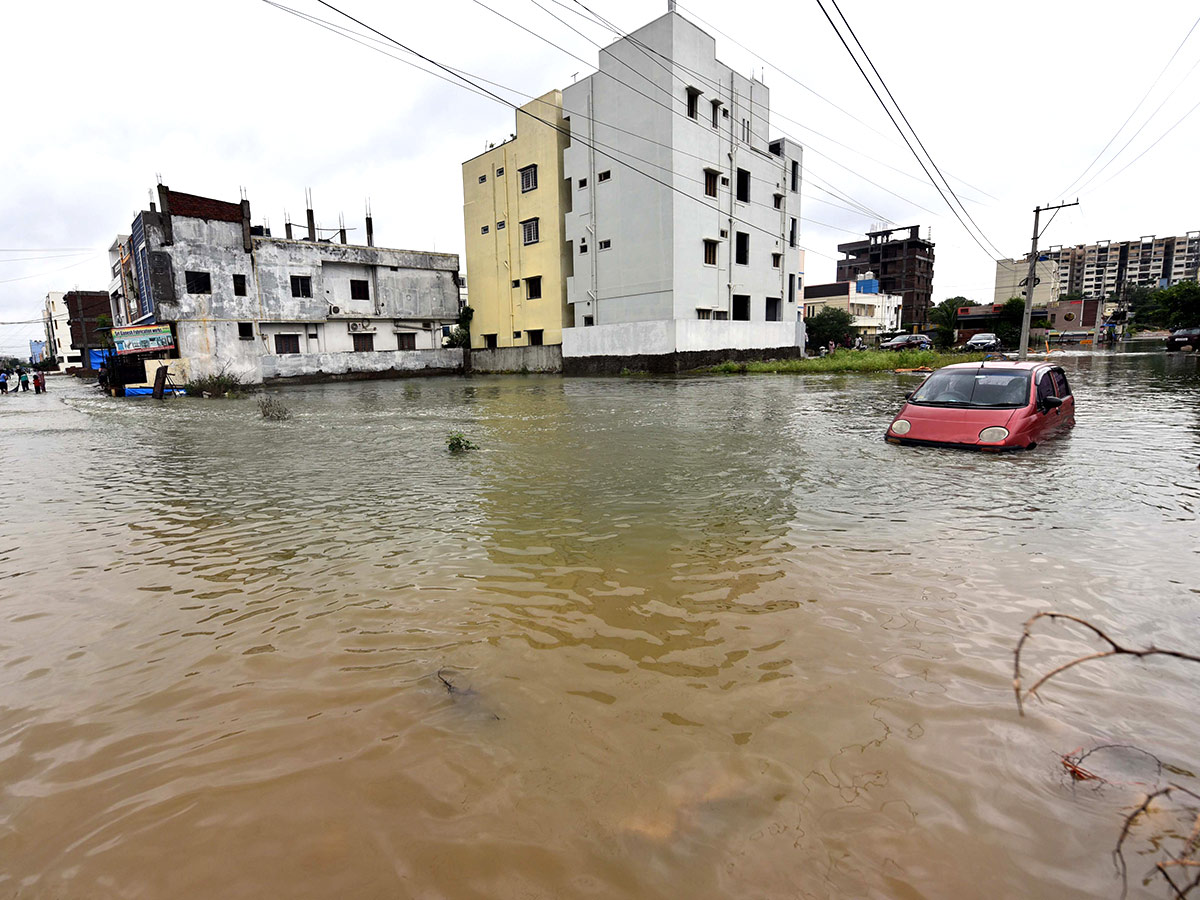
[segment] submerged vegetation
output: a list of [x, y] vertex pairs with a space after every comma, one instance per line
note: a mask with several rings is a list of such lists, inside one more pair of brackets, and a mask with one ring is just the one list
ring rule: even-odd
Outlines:
[[264, 396], [259, 399], [258, 403], [261, 414], [264, 419], [276, 421], [285, 421], [291, 418], [292, 414], [289, 408], [278, 398], [271, 396]]
[[988, 354], [978, 353], [944, 353], [931, 350], [869, 351], [838, 350], [827, 356], [810, 358], [739, 362], [727, 361], [702, 371], [720, 374], [791, 374], [880, 372], [898, 369], [937, 368], [954, 363], [982, 361]]
[[196, 397], [241, 396], [249, 391], [249, 386], [240, 376], [223, 369], [219, 373], [190, 380], [184, 384], [184, 390], [188, 396]]
[[448, 450], [453, 453], [457, 453], [479, 449], [478, 445], [469, 440], [462, 432], [452, 432], [447, 437]]

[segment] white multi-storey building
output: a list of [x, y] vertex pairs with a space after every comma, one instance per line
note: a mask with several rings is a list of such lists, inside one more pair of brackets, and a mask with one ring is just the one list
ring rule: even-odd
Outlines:
[[716, 59], [714, 38], [673, 11], [600, 51], [599, 71], [563, 89], [563, 112], [572, 134], [562, 159], [571, 199], [565, 215], [565, 237], [570, 249], [567, 284], [571, 321], [563, 336], [564, 371], [600, 371], [637, 356], [640, 368], [665, 368], [701, 362], [714, 351], [727, 358], [731, 351], [801, 353], [803, 348], [802, 289], [804, 253], [799, 244], [801, 148], [788, 140], [769, 140], [769, 91], [762, 82], [742, 76]]

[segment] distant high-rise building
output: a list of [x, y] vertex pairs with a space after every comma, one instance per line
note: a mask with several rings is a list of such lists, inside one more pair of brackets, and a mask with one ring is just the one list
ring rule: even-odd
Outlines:
[[901, 321], [903, 328], [926, 325], [928, 321], [928, 310], [931, 304], [934, 255], [934, 243], [919, 236], [919, 226], [906, 226], [901, 228], [869, 232], [864, 240], [840, 244], [837, 249], [847, 257], [837, 261], [837, 282], [852, 281], [870, 271], [878, 278], [881, 292], [887, 294], [898, 294], [902, 296]]
[[[1185, 281], [1200, 281], [1200, 231], [1193, 231], [1180, 236], [1157, 237], [1152, 235], [1129, 241], [1107, 241], [1069, 246], [1053, 246], [1039, 253], [1039, 259], [1058, 264], [1058, 294], [1079, 294], [1088, 299], [1107, 298], [1119, 293], [1124, 285], [1165, 287]], [[1022, 261], [1009, 261], [1028, 267], [1027, 253]], [[997, 268], [997, 285], [1003, 275]]]

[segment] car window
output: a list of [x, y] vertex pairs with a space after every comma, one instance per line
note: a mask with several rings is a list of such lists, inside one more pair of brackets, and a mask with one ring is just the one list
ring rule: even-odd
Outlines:
[[1071, 391], [1065, 374], [1062, 370], [1056, 369], [1051, 371], [1054, 379], [1055, 387], [1058, 396], [1062, 398], [1066, 398], [1071, 396]]
[[1047, 397], [1055, 396], [1055, 386], [1049, 370], [1044, 370], [1038, 374], [1037, 389], [1037, 403], [1042, 406]]
[[971, 369], [943, 369], [933, 373], [914, 393], [908, 402], [919, 404], [938, 406], [952, 406], [976, 408], [1017, 408], [1028, 404], [1030, 380], [1028, 372], [1020, 370]]

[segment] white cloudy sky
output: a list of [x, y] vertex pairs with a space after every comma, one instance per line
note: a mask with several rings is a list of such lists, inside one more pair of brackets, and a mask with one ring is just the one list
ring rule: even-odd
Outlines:
[[[364, 199], [371, 197], [378, 245], [457, 252], [463, 248], [460, 163], [513, 131], [512, 111], [257, 0], [130, 0], [118, 5], [66, 0], [9, 6], [0, 39], [4, 127], [0, 134], [0, 323], [36, 318], [47, 290], [107, 289], [107, 245], [147, 203], [158, 174], [171, 188], [235, 201], [245, 185], [255, 219], [281, 231], [285, 212], [303, 222], [304, 188], [312, 187], [319, 225], [330, 227], [343, 212], [361, 241]], [[1186, 118], [1125, 172], [1121, 169], [1195, 108], [1200, 96], [1200, 27], [1192, 34], [1126, 128], [1101, 158], [1102, 165], [1149, 119], [1115, 161], [1081, 192], [1072, 186], [1141, 100], [1197, 19], [1197, 5], [1179, 0], [1144, 7], [1076, 2], [887, 2], [841, 0], [844, 12], [919, 134], [989, 239], [1009, 256], [1028, 250], [1033, 206], [1079, 195], [1083, 205], [1060, 213], [1043, 239], [1043, 245], [1179, 233], [1200, 228], [1200, 180], [1196, 176], [1200, 111]], [[872, 227], [873, 216], [828, 204], [817, 180], [898, 224], [928, 227], [937, 246], [933, 297], [990, 298], [995, 264], [969, 237], [922, 175], [813, 0], [680, 1], [680, 11], [715, 27], [748, 49], [715, 32], [720, 59], [746, 73], [762, 74], [772, 91], [773, 133], [795, 137], [807, 148], [803, 235], [808, 283], [833, 280], [837, 245]], [[338, 6], [431, 57], [506, 86], [517, 103], [588, 72], [597, 47], [547, 14], [538, 3], [603, 45], [615, 32], [588, 21], [577, 0], [444, 0], [434, 3], [339, 0]], [[621, 29], [632, 30], [666, 11], [666, 1], [582, 0]], [[0, 352], [26, 352], [40, 325], [0, 325]], [[360, 30], [314, 0], [286, 0], [293, 8]], [[522, 31], [483, 8], [483, 2], [527, 27]]]

